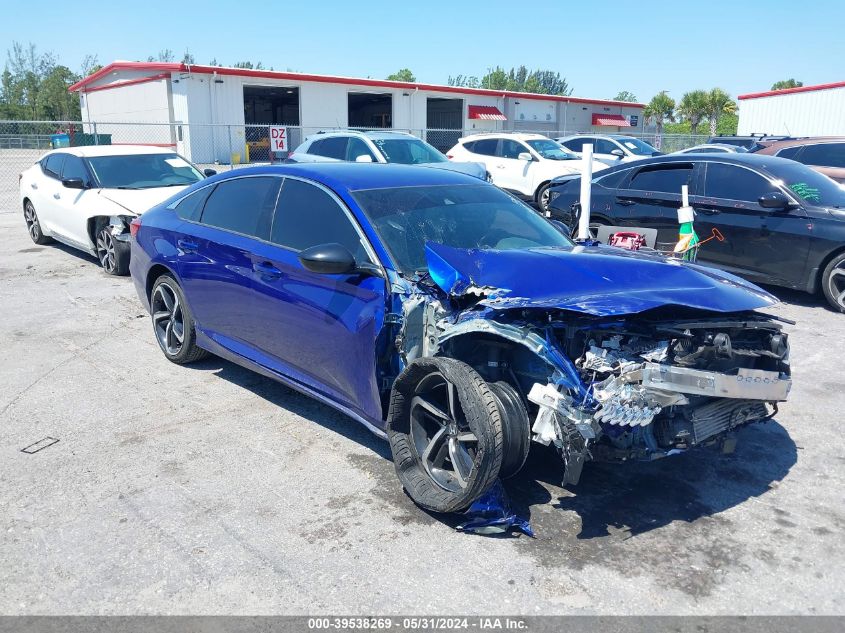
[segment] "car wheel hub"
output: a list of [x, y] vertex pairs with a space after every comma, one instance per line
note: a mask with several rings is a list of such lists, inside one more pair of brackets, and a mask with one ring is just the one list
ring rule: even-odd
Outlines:
[[152, 302], [152, 318], [156, 336], [161, 347], [171, 356], [178, 354], [182, 347], [184, 340], [184, 323], [182, 307], [177, 294], [168, 284], [162, 283], [155, 290]]
[[24, 212], [26, 225], [29, 233], [33, 241], [37, 241], [41, 234], [39, 222], [33, 206], [29, 203], [27, 203]]
[[844, 261], [831, 271], [828, 282], [829, 286], [829, 291], [831, 296], [839, 307], [845, 309], [845, 261]]
[[115, 269], [116, 262], [114, 240], [108, 228], [103, 228], [97, 236], [97, 248], [98, 258], [104, 270], [111, 272]]

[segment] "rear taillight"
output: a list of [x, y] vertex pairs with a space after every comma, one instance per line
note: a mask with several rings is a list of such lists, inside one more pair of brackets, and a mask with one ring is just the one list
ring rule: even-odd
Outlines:
[[446, 154], [447, 159], [452, 159], [453, 157], [454, 156], [450, 154]]
[[139, 230], [141, 226], [141, 216], [133, 218], [129, 226], [131, 237], [136, 237]]

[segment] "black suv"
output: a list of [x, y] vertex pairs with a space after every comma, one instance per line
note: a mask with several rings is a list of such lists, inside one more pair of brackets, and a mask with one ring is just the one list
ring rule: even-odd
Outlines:
[[[690, 203], [696, 211], [695, 229], [702, 238], [709, 236], [715, 227], [727, 238], [722, 242], [713, 240], [702, 246], [697, 259], [757, 282], [787, 287], [813, 293], [822, 291], [832, 306], [845, 312], [845, 190], [830, 179], [795, 161], [770, 156], [742, 153], [738, 154], [691, 154], [662, 156], [624, 164], [602, 171], [594, 178], [592, 188], [591, 223], [657, 229], [657, 247], [669, 251], [678, 239], [677, 209], [681, 206], [681, 186], [689, 185]], [[552, 182], [549, 208], [554, 219], [562, 221], [572, 229], [577, 225], [580, 178]]]
[[788, 136], [776, 136], [761, 134], [752, 134], [747, 136], [731, 135], [721, 135], [711, 136], [707, 141], [708, 144], [716, 143], [733, 145], [746, 148], [749, 152], [753, 152], [764, 147], [763, 142], [771, 142], [783, 140], [789, 140], [793, 138]]

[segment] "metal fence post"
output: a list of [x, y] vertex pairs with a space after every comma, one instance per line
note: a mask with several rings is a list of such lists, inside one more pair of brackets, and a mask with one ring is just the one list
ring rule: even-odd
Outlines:
[[232, 158], [233, 152], [231, 132], [231, 125], [227, 125], [228, 142], [229, 148], [229, 158], [230, 170], [234, 169]]
[[94, 135], [94, 143], [95, 145], [99, 145], [99, 141], [97, 133], [97, 123], [95, 122], [93, 123], [92, 124], [92, 128]]

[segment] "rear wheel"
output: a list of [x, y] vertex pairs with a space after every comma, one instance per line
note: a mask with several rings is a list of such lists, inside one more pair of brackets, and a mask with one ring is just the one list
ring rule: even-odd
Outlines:
[[96, 236], [96, 247], [98, 259], [104, 271], [108, 274], [118, 276], [123, 276], [128, 274], [129, 267], [130, 247], [128, 243], [119, 241], [115, 239], [111, 231], [111, 227], [108, 224], [99, 230]]
[[27, 200], [24, 206], [24, 216], [28, 232], [33, 242], [40, 245], [43, 245], [52, 242], [51, 238], [45, 236], [42, 229], [37, 215], [34, 206], [31, 201]]
[[499, 475], [503, 456], [503, 433], [499, 402], [490, 387], [476, 371], [464, 363], [454, 359], [436, 357], [418, 359], [412, 362], [398, 378], [394, 387], [389, 418], [388, 436], [398, 477], [411, 498], [424, 509], [441, 512], [462, 511], [491, 487]]
[[833, 258], [826, 267], [823, 273], [822, 282], [823, 292], [830, 305], [835, 309], [841, 312], [845, 312], [845, 252]]
[[162, 275], [154, 283], [151, 295], [150, 304], [153, 328], [158, 344], [168, 360], [178, 364], [186, 364], [202, 359], [209, 353], [196, 345], [196, 334], [191, 312], [185, 300], [182, 290], [175, 280], [168, 275]]

